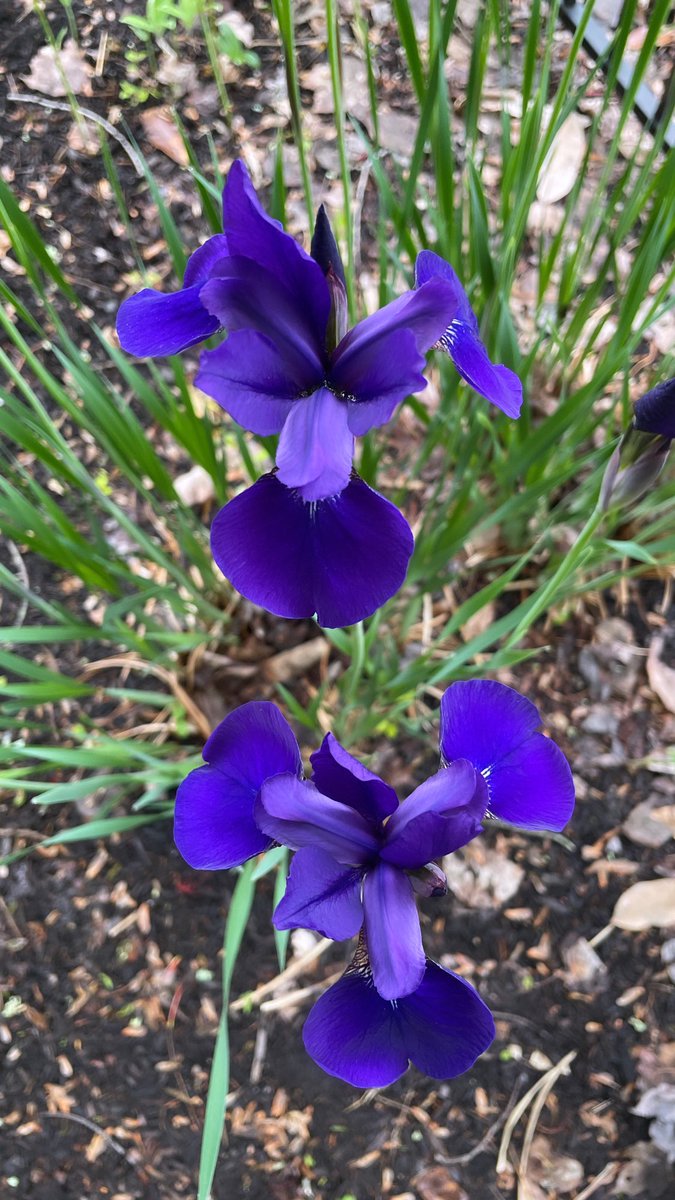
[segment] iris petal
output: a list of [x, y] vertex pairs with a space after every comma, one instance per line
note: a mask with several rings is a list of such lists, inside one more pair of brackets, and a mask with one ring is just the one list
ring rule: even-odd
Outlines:
[[418, 915], [412, 886], [407, 876], [399, 869], [381, 861], [364, 875], [363, 904], [365, 915], [365, 932], [375, 986], [382, 997], [391, 1000], [411, 993], [419, 986], [424, 972], [425, 959]]
[[322, 795], [312, 782], [299, 780], [295, 775], [277, 775], [263, 784], [254, 810], [256, 822], [261, 830], [277, 841], [296, 850], [306, 846], [314, 846], [329, 853], [338, 863], [357, 866], [372, 860], [378, 849], [379, 841], [370, 823], [349, 807]]
[[201, 284], [197, 284], [175, 293], [164, 294], [154, 289], [144, 289], [123, 302], [117, 316], [117, 332], [121, 346], [128, 353], [141, 357], [164, 356], [176, 354], [216, 333], [221, 326], [218, 318], [210, 314], [200, 301]]
[[321, 388], [312, 395], [297, 401], [292, 407], [282, 430], [276, 457], [279, 481], [289, 487], [299, 489], [304, 501], [319, 501], [337, 495], [345, 489], [350, 479], [354, 446], [354, 438], [348, 427], [347, 405], [326, 388]]
[[675, 377], [658, 384], [636, 402], [634, 413], [634, 423], [636, 428], [641, 431], [675, 439]]
[[493, 1040], [495, 1031], [492, 1016], [476, 991], [465, 981], [427, 959], [423, 980], [415, 993], [392, 1002], [383, 999], [376, 990], [368, 965], [358, 961], [359, 956], [341, 979], [324, 993], [311, 1010], [304, 1027], [303, 1038], [308, 1053], [324, 1071], [360, 1088], [389, 1086], [403, 1074], [411, 1061], [419, 1069], [434, 1078], [443, 1079], [452, 1078], [468, 1070]]
[[357, 934], [363, 922], [363, 909], [360, 896], [362, 871], [341, 865], [326, 851], [317, 847], [306, 847], [298, 851], [293, 857], [285, 895], [275, 910], [273, 922], [277, 929], [307, 928], [318, 931], [324, 936], [338, 941], [350, 938]]
[[203, 869], [222, 869], [238, 865], [269, 847], [271, 840], [256, 825], [253, 814], [254, 801], [264, 780], [280, 772], [301, 773], [302, 765], [298, 744], [290, 727], [274, 704], [264, 702], [253, 702], [243, 705], [225, 718], [207, 740], [203, 754], [208, 765], [198, 768], [189, 774], [180, 786], [176, 797], [174, 835], [179, 852], [191, 866]]
[[267, 475], [229, 502], [215, 517], [211, 534], [212, 551], [219, 568], [241, 594], [279, 616], [304, 619], [315, 615], [323, 627], [348, 626], [370, 615], [397, 591], [404, 581], [414, 541], [407, 522], [392, 504], [355, 477], [338, 496], [313, 504], [304, 502], [297, 492], [284, 487], [274, 475]]
[[420, 785], [399, 807], [386, 825], [386, 841], [381, 853], [384, 860], [404, 869], [417, 869], [432, 860], [453, 852], [466, 844], [482, 830], [481, 821], [487, 805], [487, 790], [471, 764], [465, 760], [457, 760]]
[[502, 365], [493, 364], [481, 340], [468, 324], [456, 320], [448, 327], [439, 344], [450, 356], [459, 374], [473, 389], [496, 405], [508, 416], [514, 419], [519, 417], [523, 398], [521, 382], [514, 372]]
[[225, 342], [212, 351], [203, 351], [195, 384], [210, 396], [243, 427], [260, 436], [264, 436], [280, 432], [297, 397], [297, 392], [304, 387], [302, 371], [304, 364], [286, 348], [282, 350], [273, 345], [265, 335], [247, 330], [232, 332]]
[[319, 750], [315, 751], [310, 757], [313, 773], [313, 780], [321, 792], [348, 805], [378, 825], [388, 816], [398, 808], [398, 801], [395, 791], [366, 768], [343, 748], [332, 733], [327, 733]]
[[552, 740], [539, 733], [534, 733], [522, 744], [495, 764], [485, 775], [489, 797], [489, 810], [492, 815], [516, 825], [531, 829], [561, 830], [568, 822], [574, 809], [575, 791], [571, 769], [562, 751]]

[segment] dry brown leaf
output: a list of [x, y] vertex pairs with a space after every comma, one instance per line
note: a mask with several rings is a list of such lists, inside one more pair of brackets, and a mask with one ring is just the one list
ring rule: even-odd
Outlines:
[[647, 674], [650, 686], [652, 690], [671, 713], [675, 713], [675, 670], [661, 661], [660, 655], [664, 642], [662, 635], [657, 635], [652, 639], [649, 649], [647, 660]]
[[585, 123], [581, 115], [573, 111], [563, 123], [557, 134], [543, 164], [537, 185], [537, 199], [543, 203], [555, 203], [569, 194], [578, 178], [586, 150]]
[[423, 1169], [414, 1178], [411, 1182], [421, 1200], [468, 1200], [467, 1194], [459, 1184], [450, 1174], [446, 1167], [439, 1165]]
[[631, 812], [622, 827], [627, 836], [636, 844], [653, 848], [658, 848], [668, 842], [675, 833], [675, 806], [663, 806], [659, 808], [655, 807], [653, 801], [647, 800], [637, 805]]
[[267, 678], [280, 682], [287, 682], [308, 671], [327, 658], [329, 651], [329, 643], [324, 637], [318, 637], [281, 652], [264, 661], [263, 667], [264, 673]]
[[675, 924], [675, 878], [661, 878], [636, 883], [625, 891], [617, 902], [612, 917], [612, 923], [619, 928], [628, 931], [641, 931], [654, 927], [666, 927]]
[[581, 1162], [567, 1155], [558, 1153], [544, 1136], [536, 1136], [532, 1144], [531, 1155], [527, 1169], [527, 1179], [544, 1188], [547, 1193], [553, 1192], [557, 1195], [565, 1195], [575, 1190], [584, 1179], [584, 1170]]
[[141, 121], [147, 138], [151, 145], [181, 166], [186, 166], [188, 162], [188, 155], [182, 138], [172, 119], [171, 112], [167, 106], [147, 109], [141, 113]]
[[524, 875], [524, 869], [510, 860], [504, 854], [475, 842], [465, 847], [459, 852], [446, 856], [443, 861], [443, 867], [450, 889], [459, 900], [473, 908], [489, 908], [506, 903], [518, 891]]
[[66, 97], [69, 90], [76, 95], [92, 96], [91, 82], [92, 68], [75, 42], [70, 38], [59, 51], [53, 46], [42, 46], [30, 61], [30, 74], [22, 77], [27, 86], [50, 97]]
[[197, 464], [190, 469], [177, 477], [174, 481], [174, 489], [183, 503], [188, 506], [204, 504], [214, 498], [215, 494], [213, 478], [201, 465]]

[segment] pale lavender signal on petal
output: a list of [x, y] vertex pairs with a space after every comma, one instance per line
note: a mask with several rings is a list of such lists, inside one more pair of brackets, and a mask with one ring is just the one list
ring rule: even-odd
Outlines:
[[292, 407], [281, 432], [276, 458], [279, 481], [288, 487], [297, 488], [305, 501], [319, 501], [338, 495], [346, 488], [351, 476], [354, 447], [354, 438], [348, 426], [348, 407], [327, 388], [321, 387], [312, 395], [297, 401]]

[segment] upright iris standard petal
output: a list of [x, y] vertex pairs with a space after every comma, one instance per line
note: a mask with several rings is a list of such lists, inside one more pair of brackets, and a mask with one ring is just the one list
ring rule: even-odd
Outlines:
[[321, 387], [312, 395], [296, 402], [292, 407], [281, 433], [276, 458], [279, 482], [289, 487], [297, 488], [305, 501], [321, 501], [337, 495], [347, 487], [351, 476], [354, 447], [354, 437], [349, 429], [347, 406], [327, 388]]
[[310, 755], [314, 782], [321, 792], [353, 808], [367, 819], [378, 825], [398, 809], [398, 799], [394, 790], [366, 768], [343, 748], [332, 733], [327, 733], [319, 750]]
[[424, 974], [425, 958], [422, 943], [421, 932], [412, 885], [405, 873], [386, 862], [381, 861], [365, 875], [363, 889], [363, 905], [365, 913], [365, 932], [375, 986], [382, 997], [391, 1000], [411, 993], [418, 987]]
[[211, 534], [211, 546], [216, 563], [235, 588], [253, 602], [282, 617], [307, 618], [316, 614], [319, 624], [328, 627], [348, 626], [369, 616], [398, 590], [405, 578], [414, 542], [409, 526], [397, 509], [355, 476], [338, 496], [314, 503], [305, 502], [296, 491], [284, 487], [274, 475], [267, 475], [228, 503], [215, 517]]
[[481, 821], [485, 811], [487, 795], [483, 784], [471, 763], [465, 760], [458, 760], [420, 785], [399, 807], [386, 825], [386, 840], [380, 855], [385, 861], [405, 869], [416, 869], [424, 866], [427, 862], [453, 852], [466, 844], [482, 831]]
[[482, 775], [487, 786], [489, 814], [526, 828], [558, 830], [563, 828], [571, 816], [574, 804], [574, 785], [571, 770], [564, 755], [554, 742], [537, 732], [541, 719], [535, 706], [513, 689], [495, 681], [476, 681], [454, 683], [442, 697], [440, 742], [442, 759], [451, 763], [456, 757], [468, 758]]
[[324, 936], [340, 941], [355, 936], [363, 924], [363, 906], [361, 900], [362, 869], [346, 869], [326, 851], [317, 847], [304, 847], [293, 856], [285, 895], [275, 909], [273, 923], [277, 929], [307, 928], [318, 931]]
[[280, 772], [301, 775], [302, 765], [298, 744], [290, 727], [275, 705], [267, 702], [251, 702], [240, 707], [223, 720], [207, 741], [202, 755], [208, 765], [193, 770], [180, 786], [176, 797], [174, 835], [178, 851], [192, 867], [204, 869], [223, 869], [238, 865], [269, 847], [272, 840], [257, 827], [253, 813], [255, 799], [264, 781]]
[[272, 838], [293, 849], [314, 846], [327, 852], [339, 863], [351, 866], [362, 865], [374, 859], [379, 847], [380, 839], [373, 825], [350, 807], [321, 794], [313, 783], [299, 780], [296, 775], [278, 775], [263, 784], [255, 808], [255, 819], [260, 829]]
[[186, 267], [183, 288], [180, 292], [165, 294], [154, 289], [145, 289], [124, 301], [120, 308], [117, 319], [117, 331], [121, 346], [127, 352], [141, 357], [172, 355], [208, 338], [220, 329], [220, 321], [205, 308], [200, 299], [201, 288], [222, 266], [228, 255], [227, 239], [221, 234], [211, 238], [190, 257]]
[[443, 280], [456, 299], [456, 310], [438, 340], [438, 347], [448, 353], [461, 376], [480, 394], [494, 403], [511, 418], [518, 418], [522, 404], [522, 385], [514, 372], [504, 366], [492, 363], [480, 338], [477, 320], [464, 289], [451, 265], [431, 251], [422, 251], [417, 258], [415, 271], [417, 288], [428, 286], [433, 279]]
[[446, 1080], [467, 1071], [492, 1042], [495, 1032], [492, 1016], [476, 991], [465, 981], [427, 959], [422, 981], [416, 991], [393, 1002], [385, 1000], [376, 990], [366, 956], [361, 948], [354, 961], [343, 977], [323, 994], [311, 1011], [304, 1026], [303, 1039], [308, 1053], [324, 1071], [360, 1088], [384, 1087], [398, 1080], [411, 1063], [434, 1078]]

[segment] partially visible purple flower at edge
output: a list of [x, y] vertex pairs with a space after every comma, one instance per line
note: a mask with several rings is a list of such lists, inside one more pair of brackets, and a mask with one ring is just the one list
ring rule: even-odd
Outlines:
[[362, 939], [354, 959], [343, 976], [322, 995], [312, 1009], [304, 1025], [303, 1038], [306, 1050], [322, 1069], [356, 1087], [385, 1087], [400, 1077], [411, 1064], [433, 1078], [448, 1079], [467, 1071], [492, 1042], [495, 1032], [493, 1016], [476, 991], [467, 981], [426, 958], [421, 982], [415, 991], [393, 1002], [384, 999], [375, 988], [365, 943]]
[[640, 498], [656, 481], [667, 460], [675, 433], [675, 377], [658, 384], [636, 402], [632, 421], [616, 447], [606, 467], [600, 492], [599, 507], [604, 511], [613, 506], [625, 505]]

